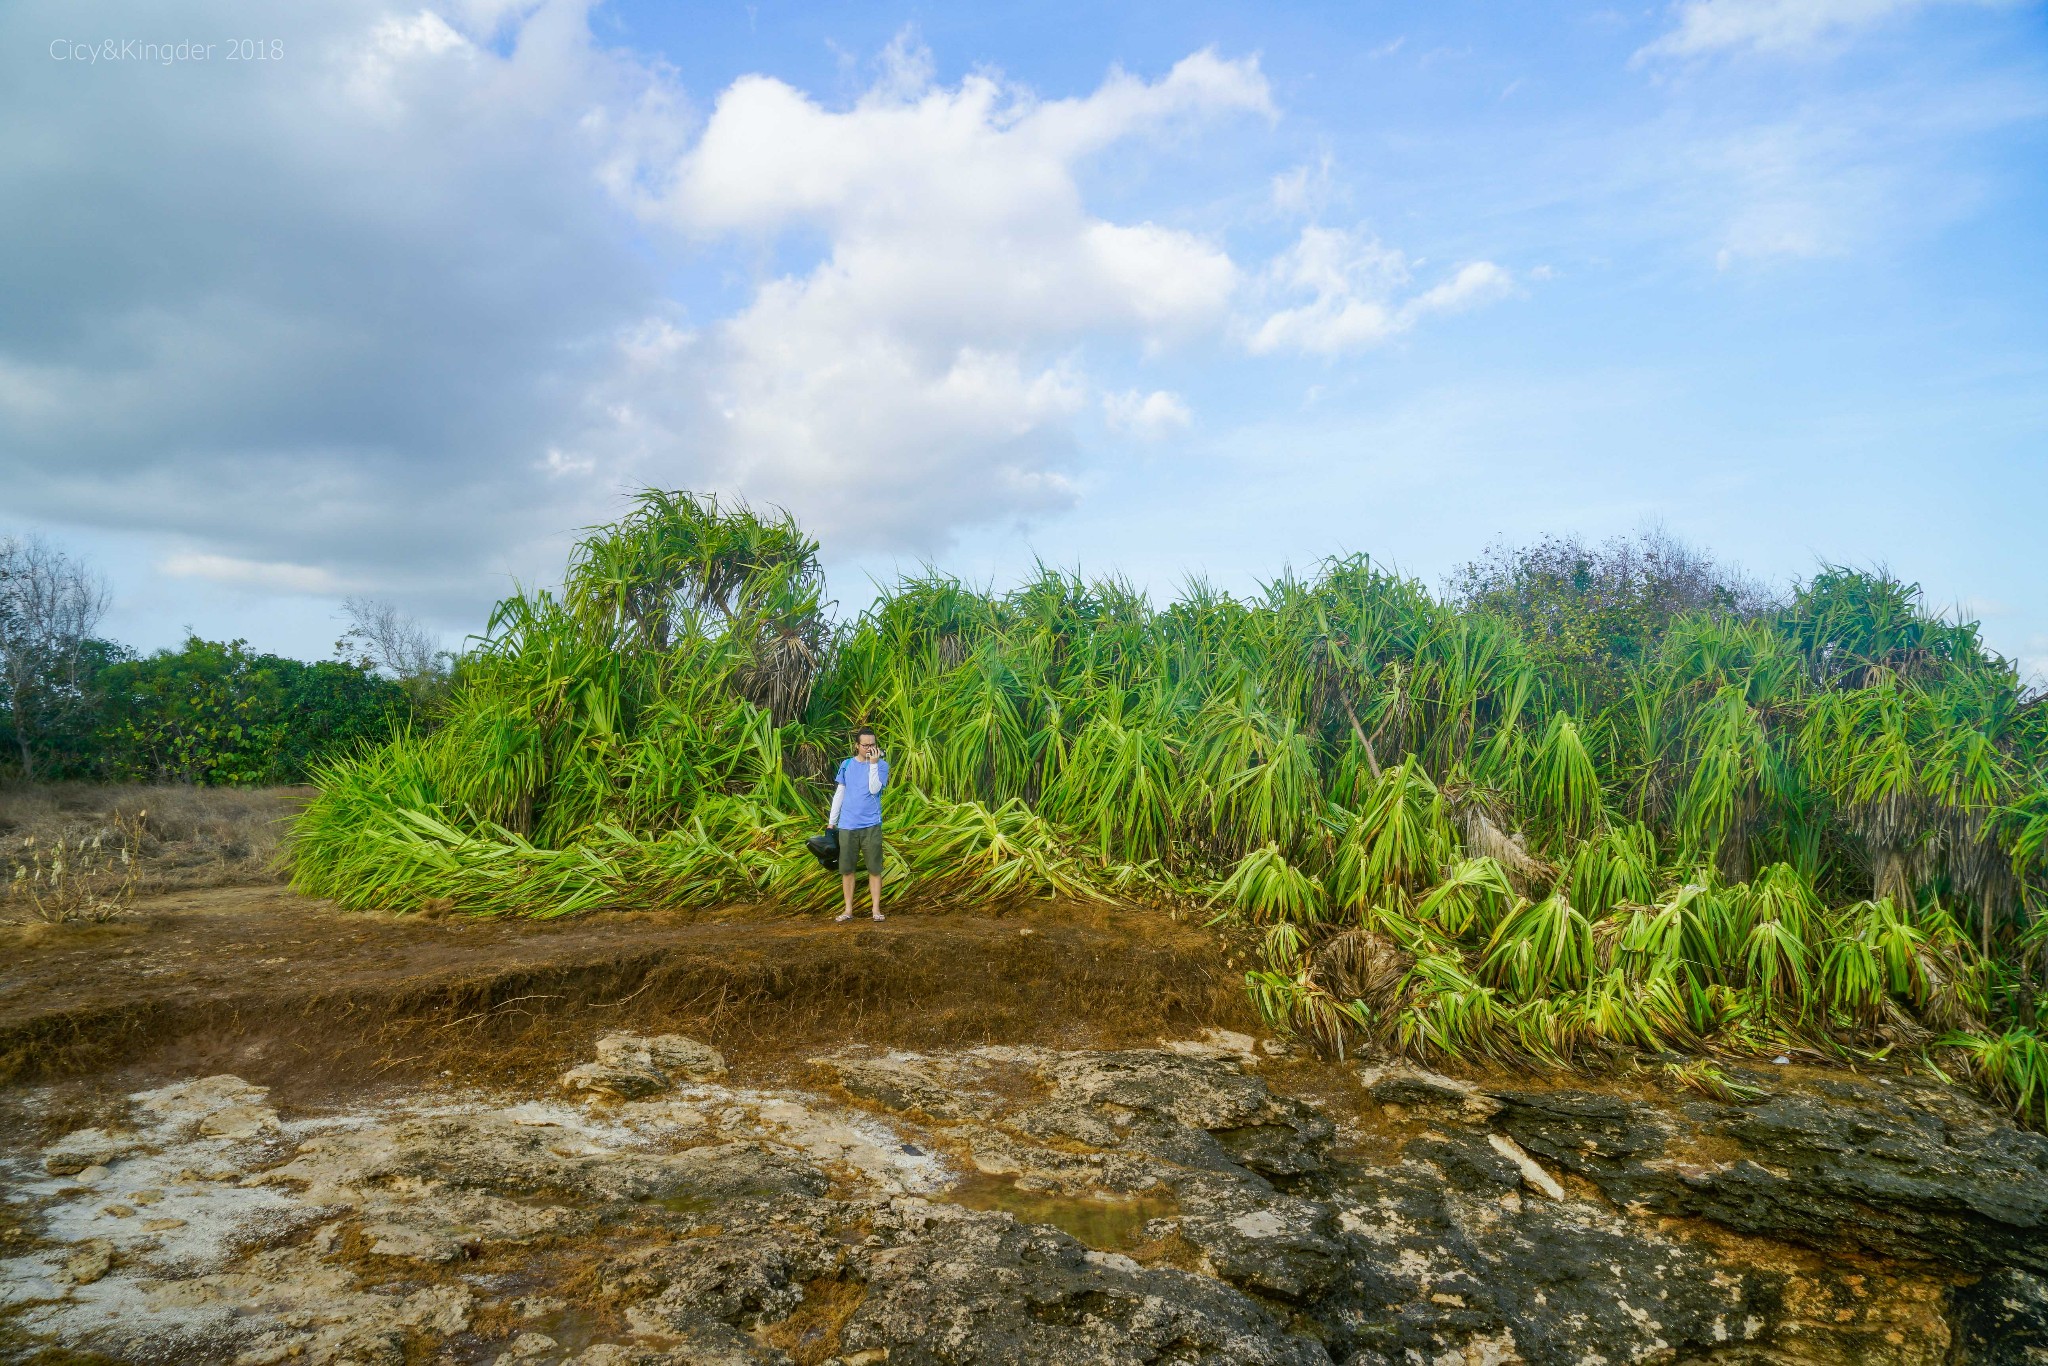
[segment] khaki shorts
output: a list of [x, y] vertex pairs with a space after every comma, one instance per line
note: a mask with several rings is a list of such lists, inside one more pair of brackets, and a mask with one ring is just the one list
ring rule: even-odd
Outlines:
[[877, 825], [855, 829], [840, 828], [838, 832], [839, 870], [842, 875], [852, 875], [856, 870], [856, 856], [860, 855], [871, 875], [880, 875], [883, 870], [883, 842], [882, 827]]

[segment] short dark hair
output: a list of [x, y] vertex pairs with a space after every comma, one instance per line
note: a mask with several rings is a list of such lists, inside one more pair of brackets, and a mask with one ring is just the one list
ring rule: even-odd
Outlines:
[[872, 727], [866, 726], [862, 726], [856, 731], [855, 736], [857, 742], [862, 736], [879, 738], [877, 733]]

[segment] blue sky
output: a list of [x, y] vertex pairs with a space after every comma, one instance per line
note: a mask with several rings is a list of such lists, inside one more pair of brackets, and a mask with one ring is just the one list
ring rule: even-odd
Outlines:
[[[185, 627], [303, 656], [329, 653], [345, 593], [385, 597], [459, 639], [509, 582], [558, 574], [568, 533], [646, 482], [786, 503], [820, 534], [841, 601], [921, 560], [1000, 585], [1039, 558], [1130, 575], [1163, 595], [1191, 571], [1236, 588], [1328, 554], [1362, 549], [1435, 583], [1497, 538], [1603, 537], [1658, 523], [1780, 582], [1828, 561], [1886, 564], [1981, 619], [1992, 645], [2048, 670], [2048, 101], [2048, 8], [1929, 0], [1693, 0], [1621, 9], [1589, 5], [728, 6], [331, 0], [289, 7], [197, 0], [169, 27], [157, 6], [29, 0], [0, 13], [0, 528], [45, 533], [103, 567], [117, 596], [109, 632], [143, 647], [172, 643]], [[128, 57], [126, 39], [222, 44], [206, 60]], [[274, 42], [275, 60], [228, 62], [225, 43]]]

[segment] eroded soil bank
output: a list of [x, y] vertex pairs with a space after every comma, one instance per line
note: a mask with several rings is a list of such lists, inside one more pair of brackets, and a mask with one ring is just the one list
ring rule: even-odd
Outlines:
[[1436, 1076], [1394, 1066], [1316, 1061], [1256, 1036], [1214, 936], [1171, 920], [1057, 909], [1027, 918], [904, 917], [855, 929], [791, 920], [630, 917], [548, 926], [378, 922], [255, 891], [155, 906], [141, 923], [14, 944], [0, 972], [0, 1031], [13, 1082], [0, 1093], [0, 1357], [53, 1361], [839, 1363], [2030, 1363], [2048, 1361], [2048, 1143], [1961, 1094], [1920, 1079], [1765, 1067], [1746, 1074], [1759, 1096], [1729, 1105], [1625, 1079]]
[[353, 916], [271, 886], [206, 890], [149, 899], [126, 919], [98, 925], [0, 927], [0, 1085], [88, 1078], [87, 1091], [200, 1071], [232, 1071], [297, 1103], [370, 1086], [400, 1087], [450, 1074], [471, 1082], [538, 1085], [588, 1053], [592, 1029], [682, 1028], [713, 1039], [737, 1062], [763, 1065], [855, 1037], [923, 1048], [999, 1041], [1066, 1044], [1139, 1041], [1213, 1025], [1250, 1027], [1240, 978], [1214, 934], [1161, 914], [1080, 906], [1036, 905], [1027, 917], [900, 914], [880, 924], [734, 911], [598, 915], [556, 922]]

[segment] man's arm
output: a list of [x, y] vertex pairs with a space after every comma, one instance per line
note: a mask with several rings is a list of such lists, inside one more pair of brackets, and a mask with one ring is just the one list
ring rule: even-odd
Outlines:
[[828, 829], [837, 827], [840, 814], [845, 794], [844, 784], [836, 784], [827, 822]]

